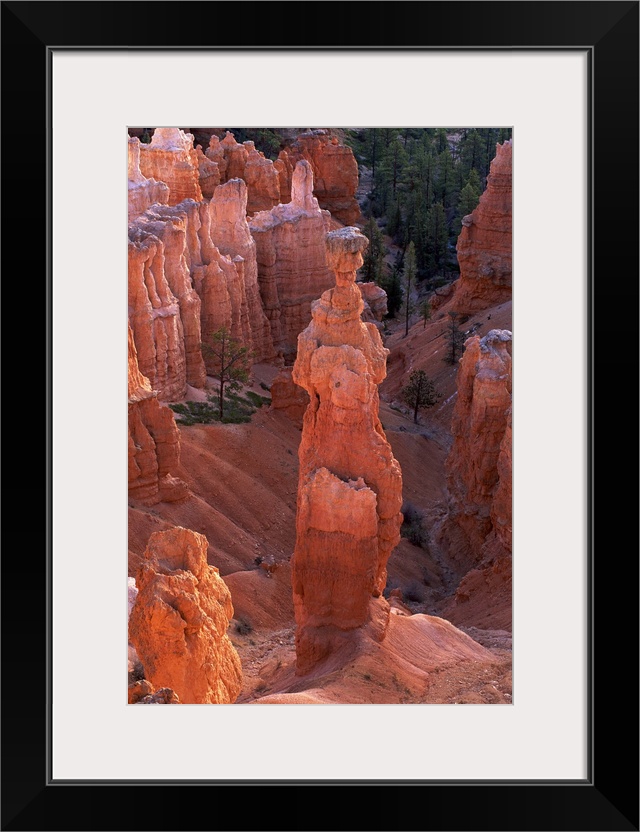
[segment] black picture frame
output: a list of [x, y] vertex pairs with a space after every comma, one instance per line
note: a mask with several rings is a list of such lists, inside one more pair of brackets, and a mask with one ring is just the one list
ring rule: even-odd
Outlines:
[[[46, 464], [38, 512], [45, 518], [41, 547], [6, 547], [2, 563], [3, 631], [2, 830], [231, 829], [633, 830], [638, 830], [638, 714], [637, 525], [637, 492], [623, 485], [621, 459], [637, 441], [637, 324], [638, 302], [638, 2], [449, 2], [291, 3], [15, 2], [2, 2], [2, 100], [5, 130], [3, 153], [3, 214], [5, 282], [14, 283], [16, 251], [28, 252], [31, 314], [40, 295], [42, 314], [32, 332], [42, 331], [44, 343], [37, 339], [35, 364], [46, 378], [47, 409], [40, 409], [29, 431], [21, 418], [19, 434], [29, 436], [29, 455], [38, 436]], [[445, 49], [585, 49], [590, 55], [591, 111], [589, 207], [591, 227], [590, 297], [589, 540], [589, 770], [585, 782], [543, 781], [436, 782], [276, 781], [216, 783], [173, 781], [84, 782], [62, 783], [49, 780], [51, 504], [51, 305], [49, 184], [50, 168], [44, 148], [50, 133], [50, 57], [54, 49], [155, 48]], [[28, 506], [35, 505], [33, 467], [26, 475], [11, 472], [11, 494], [28, 494]], [[23, 370], [18, 361], [5, 372], [5, 389], [17, 389]], [[16, 164], [14, 130], [28, 147], [28, 165]], [[308, 16], [309, 25], [285, 27], [282, 23], [293, 15]], [[337, 810], [334, 798], [347, 799], [348, 816]], [[29, 199], [28, 222], [19, 207], [20, 199]], [[241, 15], [237, 37], [230, 36]], [[94, 694], [80, 685], [78, 695]]]

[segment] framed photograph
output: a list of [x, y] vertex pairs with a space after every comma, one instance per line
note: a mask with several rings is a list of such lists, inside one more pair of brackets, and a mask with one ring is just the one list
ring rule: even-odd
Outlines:
[[[637, 433], [637, 414], [613, 403], [627, 388], [635, 317], [621, 322], [622, 310], [638, 308], [637, 247], [627, 245], [638, 226], [638, 2], [319, 3], [298, 7], [282, 3], [3, 3], [4, 107], [13, 140], [5, 140], [5, 258], [19, 245], [21, 270], [42, 273], [46, 367], [46, 527], [41, 546], [29, 555], [29, 613], [24, 622], [25, 553], [4, 555], [4, 756], [2, 829], [93, 829], [270, 828], [638, 830], [637, 690], [627, 681], [637, 676], [637, 544], [629, 554], [629, 518], [637, 514], [611, 465]], [[126, 285], [124, 143], [127, 127], [196, 124], [309, 127], [505, 127], [513, 132], [514, 399], [513, 482], [513, 704], [491, 709], [478, 704], [388, 704], [154, 709], [129, 707], [124, 700], [123, 647], [127, 627], [122, 579], [127, 556], [124, 390]], [[349, 789], [350, 816], [339, 816], [322, 789]], [[267, 812], [263, 797], [284, 801], [280, 812]], [[28, 681], [15, 668], [36, 668]], [[624, 448], [604, 445], [624, 436]], [[612, 364], [623, 369], [619, 385]]]

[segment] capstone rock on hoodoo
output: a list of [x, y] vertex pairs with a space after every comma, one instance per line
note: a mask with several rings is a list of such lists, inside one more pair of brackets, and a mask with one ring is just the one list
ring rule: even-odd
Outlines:
[[150, 144], [140, 144], [140, 169], [144, 176], [166, 183], [169, 189], [168, 204], [175, 205], [189, 198], [200, 201], [203, 197], [199, 182], [199, 166], [197, 154], [193, 146], [193, 136], [177, 128], [156, 128]]
[[140, 372], [132, 332], [129, 326], [128, 331], [128, 483], [129, 496], [150, 505], [163, 501], [176, 501], [188, 496], [188, 489], [185, 483], [174, 475], [179, 463], [179, 432], [171, 409], [160, 404], [147, 378]]
[[330, 226], [330, 214], [320, 209], [317, 199], [313, 195], [313, 175], [310, 163], [303, 159], [296, 166], [293, 176], [291, 202], [278, 205], [270, 210], [257, 213], [249, 222], [249, 227], [256, 244], [258, 276], [263, 307], [270, 322], [273, 344], [286, 356], [295, 356], [298, 335], [311, 320], [311, 303], [335, 283], [327, 263], [325, 238]]
[[473, 212], [462, 219], [462, 229], [457, 242], [457, 252], [460, 269], [460, 277], [456, 282], [451, 308], [462, 314], [470, 314], [510, 300], [512, 296], [512, 144], [510, 140], [496, 146], [496, 155], [491, 164], [486, 188]]
[[207, 564], [207, 538], [187, 528], [176, 527], [151, 535], [145, 553], [145, 559], [136, 576], [138, 595], [129, 619], [129, 637], [144, 668], [145, 677], [156, 688], [169, 688], [177, 694], [180, 702], [187, 704], [234, 703], [242, 687], [242, 672], [239, 657], [227, 634], [228, 623], [233, 616], [231, 595], [217, 568]]
[[378, 386], [385, 376], [387, 353], [375, 324], [362, 322], [363, 301], [355, 280], [368, 239], [355, 228], [349, 227], [327, 234], [328, 265], [335, 271], [337, 284], [312, 305], [312, 322], [298, 337], [298, 352], [292, 379], [309, 393], [310, 403], [305, 414], [299, 454], [300, 466], [296, 528], [298, 537], [291, 569], [296, 623], [297, 672], [304, 673], [344, 642], [345, 635], [373, 620], [383, 622], [378, 638], [384, 638], [389, 606], [379, 597], [386, 583], [386, 563], [400, 536], [402, 493], [402, 475], [379, 421]]
[[336, 136], [331, 136], [328, 131], [320, 129], [307, 132], [299, 135], [294, 143], [280, 152], [278, 159], [274, 164], [278, 171], [280, 184], [280, 202], [285, 203], [291, 201], [292, 180], [296, 165], [301, 159], [305, 159], [312, 165], [314, 182], [314, 194], [318, 200], [320, 207], [329, 211], [332, 216], [348, 227], [361, 219], [361, 213], [356, 197], [358, 182], [358, 165], [351, 148], [341, 144]]

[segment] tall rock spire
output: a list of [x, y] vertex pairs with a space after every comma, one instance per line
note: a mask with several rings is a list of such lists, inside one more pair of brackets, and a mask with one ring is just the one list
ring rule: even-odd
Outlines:
[[362, 322], [363, 300], [355, 280], [368, 240], [356, 228], [347, 227], [326, 235], [328, 263], [336, 275], [336, 286], [312, 304], [312, 322], [298, 337], [298, 352], [292, 379], [307, 391], [311, 400], [305, 414], [299, 454], [300, 466], [297, 515], [297, 539], [293, 563], [292, 582], [297, 629], [296, 636], [297, 670], [302, 674], [335, 649], [345, 633], [360, 627], [375, 617], [370, 600], [381, 594], [386, 582], [386, 562], [400, 538], [402, 491], [401, 471], [383, 431], [378, 414], [379, 407], [378, 386], [386, 375], [387, 351], [374, 324]]

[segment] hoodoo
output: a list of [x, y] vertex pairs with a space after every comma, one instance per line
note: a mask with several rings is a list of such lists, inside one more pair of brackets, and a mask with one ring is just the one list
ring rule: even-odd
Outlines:
[[291, 202], [278, 205], [270, 210], [257, 213], [249, 222], [249, 227], [256, 244], [259, 283], [263, 306], [270, 321], [273, 343], [286, 355], [295, 356], [297, 337], [311, 320], [311, 303], [334, 284], [334, 280], [327, 264], [325, 237], [329, 227], [330, 215], [321, 210], [313, 193], [313, 172], [309, 162], [302, 160], [296, 166], [293, 176]]
[[[447, 460], [448, 486], [451, 499], [450, 521], [461, 528], [471, 551], [479, 553], [493, 527], [493, 517], [504, 538], [511, 527], [511, 467], [510, 463], [511, 447], [510, 427], [507, 435], [511, 409], [511, 333], [507, 330], [492, 330], [485, 336], [468, 338], [458, 373], [458, 393], [451, 426], [453, 444]], [[497, 495], [498, 503], [494, 511], [493, 502]]]
[[[368, 240], [355, 228], [349, 227], [327, 234], [328, 265], [335, 271], [336, 285], [312, 305], [312, 322], [298, 337], [298, 353], [292, 379], [307, 391], [311, 400], [305, 414], [299, 454], [300, 468], [297, 503], [296, 540], [292, 576], [296, 624], [297, 671], [303, 674], [343, 641], [343, 633], [356, 629], [377, 616], [371, 600], [381, 594], [386, 582], [386, 562], [400, 538], [402, 487], [401, 471], [380, 424], [378, 386], [385, 376], [387, 353], [375, 324], [362, 322], [363, 300], [355, 280]], [[380, 598], [379, 607], [387, 604]]]
[[151, 534], [145, 553], [145, 559], [136, 576], [138, 594], [132, 609], [129, 624], [130, 639], [144, 668], [146, 678], [157, 688], [171, 688], [183, 703], [233, 703], [241, 690], [242, 674], [239, 657], [226, 632], [233, 610], [230, 593], [217, 568], [207, 564], [207, 538], [187, 528], [176, 527], [169, 530]]
[[328, 131], [320, 129], [300, 134], [294, 143], [280, 152], [278, 159], [274, 164], [278, 171], [280, 186], [280, 202], [287, 203], [292, 199], [292, 181], [296, 164], [302, 159], [306, 159], [312, 167], [314, 180], [314, 194], [318, 200], [320, 207], [329, 211], [334, 218], [347, 225], [357, 222], [361, 219], [361, 213], [356, 197], [358, 182], [358, 165], [351, 148], [340, 143], [337, 137], [331, 135]]

